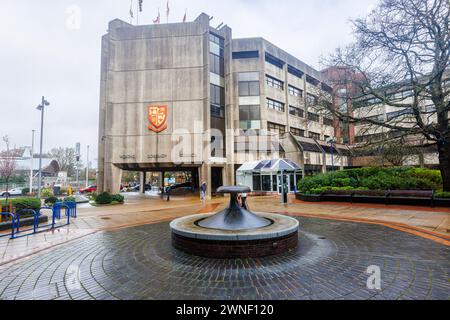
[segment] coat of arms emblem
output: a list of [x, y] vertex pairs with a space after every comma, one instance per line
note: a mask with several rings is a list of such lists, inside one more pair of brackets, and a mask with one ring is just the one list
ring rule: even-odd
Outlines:
[[166, 106], [149, 106], [148, 109], [148, 116], [150, 124], [148, 127], [152, 132], [158, 133], [163, 131], [168, 128], [167, 127], [167, 115], [168, 107]]

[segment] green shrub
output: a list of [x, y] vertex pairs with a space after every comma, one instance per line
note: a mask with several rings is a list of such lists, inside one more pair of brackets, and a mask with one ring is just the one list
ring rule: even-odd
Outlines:
[[52, 191], [48, 188], [45, 188], [41, 190], [41, 197], [46, 198], [52, 197], [53, 195]]
[[76, 201], [75, 197], [66, 197], [62, 200], [64, 200], [64, 202], [76, 202]]
[[52, 205], [56, 203], [57, 201], [58, 203], [58, 199], [59, 198], [52, 196], [48, 198], [43, 202], [48, 205]]
[[22, 195], [28, 195], [29, 192], [30, 194], [30, 189], [28, 188], [23, 188], [22, 191]]
[[298, 184], [297, 189], [300, 193], [315, 194], [328, 190], [335, 190], [332, 188], [345, 188], [341, 190], [345, 190], [382, 190], [431, 190], [442, 190], [442, 179], [439, 171], [433, 170], [405, 167], [379, 168], [370, 168], [365, 168], [337, 171], [324, 174], [320, 174], [302, 179]]
[[124, 196], [119, 194], [115, 194], [111, 196], [113, 200], [113, 202], [122, 203], [124, 202]]
[[98, 204], [109, 204], [113, 201], [113, 197], [107, 192], [103, 192], [96, 197], [95, 202]]
[[[39, 210], [41, 207], [41, 203], [40, 199], [34, 198], [16, 198], [12, 199], [9, 199], [7, 204], [11, 203], [14, 208], [18, 211], [22, 209], [28, 209]], [[0, 203], [3, 209], [2, 211], [9, 211], [9, 208], [5, 208], [6, 202], [6, 200], [1, 200]]]
[[450, 198], [450, 192], [436, 192], [435, 194], [435, 198]]

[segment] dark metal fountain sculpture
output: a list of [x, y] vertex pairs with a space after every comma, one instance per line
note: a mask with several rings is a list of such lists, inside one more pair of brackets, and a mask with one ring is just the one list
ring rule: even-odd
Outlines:
[[231, 194], [229, 208], [215, 214], [196, 214], [179, 218], [170, 223], [172, 234], [172, 243], [175, 248], [189, 254], [212, 258], [254, 258], [280, 254], [295, 249], [298, 244], [298, 237], [299, 221], [293, 218], [277, 214], [260, 212], [256, 214], [241, 207], [238, 203], [238, 195], [251, 192], [250, 188], [241, 186], [227, 186], [218, 188], [217, 193], [222, 194]]
[[270, 220], [259, 216], [239, 206], [238, 201], [238, 195], [244, 193], [250, 193], [251, 191], [250, 187], [236, 186], [225, 186], [218, 188], [217, 193], [220, 194], [230, 194], [230, 203], [228, 208], [210, 217], [198, 222], [198, 226], [210, 229], [227, 230], [233, 230], [231, 231], [263, 228], [272, 224]]

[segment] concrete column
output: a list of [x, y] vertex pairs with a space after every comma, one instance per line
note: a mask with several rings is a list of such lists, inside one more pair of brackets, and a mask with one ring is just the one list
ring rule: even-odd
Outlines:
[[141, 194], [145, 194], [145, 190], [146, 176], [146, 172], [140, 172], [140, 192]]
[[234, 170], [234, 165], [232, 164], [228, 164], [224, 167], [223, 174], [223, 184], [226, 185], [234, 185], [236, 184]]
[[199, 169], [199, 178], [200, 186], [203, 181], [204, 181], [207, 183], [207, 187], [206, 198], [210, 200], [212, 196], [211, 189], [212, 180], [211, 179], [211, 166], [208, 164], [204, 163]]
[[105, 163], [104, 168], [104, 186], [103, 190], [110, 193], [115, 194], [119, 193], [120, 191], [120, 187], [122, 176], [122, 170], [113, 164], [111, 163]]

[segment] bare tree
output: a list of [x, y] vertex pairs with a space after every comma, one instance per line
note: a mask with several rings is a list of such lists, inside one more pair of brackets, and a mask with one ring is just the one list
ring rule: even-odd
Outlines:
[[414, 136], [420, 139], [426, 138], [423, 146], [434, 144], [437, 148], [444, 190], [450, 191], [450, 141], [449, 116], [450, 72], [449, 68], [450, 44], [450, 2], [446, 0], [384, 0], [366, 17], [352, 21], [356, 38], [355, 44], [339, 49], [326, 61], [327, 66], [347, 68], [359, 76], [351, 78], [352, 86], [359, 88], [352, 92], [344, 91], [339, 98], [351, 103], [351, 110], [331, 109], [335, 116], [343, 121], [364, 126], [368, 133], [381, 135], [382, 140], [396, 139], [400, 136]]
[[9, 181], [15, 170], [16, 166], [16, 162], [12, 151], [10, 148], [10, 143], [8, 135], [3, 137], [3, 142], [4, 142], [6, 146], [6, 150], [2, 153], [2, 157], [0, 157], [0, 177], [2, 177], [6, 184], [6, 205], [8, 204], [9, 192], [8, 194], [9, 188]]
[[61, 148], [56, 148], [52, 149], [50, 153], [50, 157], [57, 159], [59, 163], [61, 172], [62, 171], [66, 171], [68, 175], [69, 176], [73, 176], [75, 174], [76, 166], [77, 166], [76, 155], [75, 149], [71, 148], [63, 148], [59, 147]]

